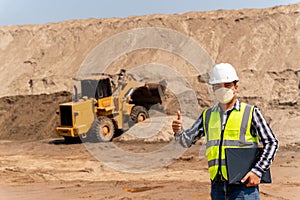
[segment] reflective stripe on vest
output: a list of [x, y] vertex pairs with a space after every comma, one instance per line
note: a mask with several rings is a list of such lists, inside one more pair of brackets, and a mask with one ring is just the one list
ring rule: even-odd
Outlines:
[[[250, 132], [251, 122], [252, 120], [253, 106], [244, 103], [240, 103], [240, 111], [234, 109], [229, 115], [224, 129], [221, 153], [221, 171], [223, 176], [227, 181], [227, 174], [225, 153], [225, 149], [228, 147], [232, 148], [251, 147], [258, 147], [258, 137], [253, 137]], [[220, 144], [222, 127], [220, 115], [219, 111], [212, 111], [212, 108], [211, 108], [204, 111], [203, 119], [204, 123], [204, 128], [206, 139], [206, 156], [207, 156], [210, 175], [212, 181], [218, 173], [219, 161], [219, 148]]]

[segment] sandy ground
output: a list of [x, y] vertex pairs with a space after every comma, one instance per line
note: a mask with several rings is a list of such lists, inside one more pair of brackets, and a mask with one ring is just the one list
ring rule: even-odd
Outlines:
[[[106, 166], [93, 157], [86, 149], [82, 143], [67, 144], [59, 138], [35, 141], [24, 141], [0, 140], [0, 200], [31, 199], [209, 199], [210, 184], [209, 181], [206, 161], [200, 150], [202, 146], [197, 144], [188, 149], [184, 154], [169, 165], [158, 170], [146, 173], [128, 173], [117, 171]], [[277, 156], [271, 168], [273, 183], [261, 185], [261, 199], [297, 199], [300, 195], [299, 146], [295, 145], [293, 146], [288, 146], [279, 149]], [[152, 151], [167, 144], [165, 143], [121, 142], [115, 142], [120, 148], [136, 152]]]

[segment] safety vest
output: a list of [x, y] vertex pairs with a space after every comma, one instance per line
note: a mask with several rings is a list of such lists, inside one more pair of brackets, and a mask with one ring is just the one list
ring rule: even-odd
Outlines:
[[258, 138], [256, 135], [255, 137], [251, 135], [250, 130], [253, 110], [253, 106], [244, 103], [240, 103], [240, 110], [233, 109], [228, 118], [224, 130], [223, 135], [223, 139], [221, 142], [222, 124], [219, 111], [217, 111], [216, 107], [207, 109], [204, 112], [203, 116], [204, 128], [206, 140], [206, 156], [207, 156], [210, 175], [211, 181], [215, 178], [218, 172], [219, 162], [221, 162], [221, 172], [224, 178], [228, 180], [227, 170], [226, 166], [225, 149], [229, 147], [231, 148], [258, 147]]

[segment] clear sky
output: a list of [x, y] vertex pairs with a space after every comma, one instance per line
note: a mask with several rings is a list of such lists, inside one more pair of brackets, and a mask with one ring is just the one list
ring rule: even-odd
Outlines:
[[286, 5], [299, 2], [299, 0], [0, 0], [0, 26], [7, 25], [38, 24], [74, 19], [101, 18], [120, 17], [124, 17], [159, 13], [166, 14], [183, 13], [191, 11], [204, 11], [222, 9], [256, 8], [261, 8], [270, 7], [278, 5]]

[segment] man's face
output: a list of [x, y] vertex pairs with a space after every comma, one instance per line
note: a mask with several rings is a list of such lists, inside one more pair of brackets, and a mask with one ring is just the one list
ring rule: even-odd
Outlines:
[[238, 84], [233, 82], [228, 82], [230, 83], [221, 83], [215, 84], [212, 86], [215, 94], [216, 99], [219, 103], [224, 104], [230, 104], [232, 101], [237, 95]]

